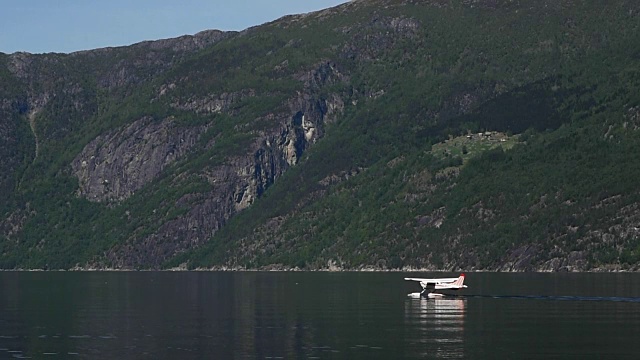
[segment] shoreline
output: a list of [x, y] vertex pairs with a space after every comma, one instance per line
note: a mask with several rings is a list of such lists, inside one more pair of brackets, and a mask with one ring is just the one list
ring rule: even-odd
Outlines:
[[590, 270], [572, 270], [568, 269], [552, 270], [459, 270], [449, 270], [422, 268], [380, 269], [365, 268], [359, 269], [310, 269], [288, 268], [255, 268], [253, 269], [241, 268], [213, 267], [211, 268], [198, 268], [194, 269], [180, 268], [158, 269], [129, 269], [107, 268], [83, 268], [61, 269], [0, 269], [0, 272], [195, 272], [258, 272], [304, 272], [311, 273], [315, 272], [330, 273], [433, 273], [542, 273], [640, 273], [640, 270], [595, 268]]

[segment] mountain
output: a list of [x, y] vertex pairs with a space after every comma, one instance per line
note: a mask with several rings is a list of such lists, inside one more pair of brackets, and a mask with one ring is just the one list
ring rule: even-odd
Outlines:
[[235, 268], [276, 269], [405, 269], [530, 271], [639, 270], [640, 264], [640, 94], [640, 4], [634, 1], [424, 0], [357, 0], [323, 11], [287, 17], [240, 32], [207, 31], [191, 36], [69, 54], [0, 53], [0, 268], [83, 269]]

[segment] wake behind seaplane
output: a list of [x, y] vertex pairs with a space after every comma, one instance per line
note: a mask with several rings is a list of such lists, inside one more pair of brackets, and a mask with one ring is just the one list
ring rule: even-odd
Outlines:
[[409, 296], [416, 297], [425, 296], [430, 298], [441, 297], [445, 295], [436, 292], [434, 291], [443, 290], [459, 290], [467, 287], [467, 285], [464, 285], [465, 275], [463, 272], [458, 278], [434, 278], [430, 279], [424, 278], [404, 278], [404, 280], [411, 281], [415, 281], [419, 282], [423, 289], [423, 291], [419, 293], [415, 293], [409, 294]]

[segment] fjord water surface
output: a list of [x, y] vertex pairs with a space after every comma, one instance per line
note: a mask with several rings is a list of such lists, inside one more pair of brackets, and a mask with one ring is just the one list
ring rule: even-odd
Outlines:
[[[404, 273], [208, 272], [1, 272], [0, 280], [0, 358], [68, 359], [312, 359], [521, 359], [637, 359], [640, 351], [640, 274], [625, 273], [572, 274], [468, 273], [466, 282], [470, 287], [457, 295], [434, 300], [408, 298], [407, 294], [419, 290], [419, 284], [403, 281]], [[436, 273], [410, 273], [412, 277], [448, 277], [458, 274]]]

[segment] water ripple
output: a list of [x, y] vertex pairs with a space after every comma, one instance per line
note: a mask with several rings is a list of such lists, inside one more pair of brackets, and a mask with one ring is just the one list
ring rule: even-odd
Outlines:
[[596, 296], [565, 296], [543, 295], [478, 295], [467, 294], [463, 295], [456, 295], [451, 297], [468, 298], [484, 298], [507, 299], [543, 300], [568, 301], [589, 301], [612, 302], [631, 302], [640, 303], [640, 297], [618, 297]]

